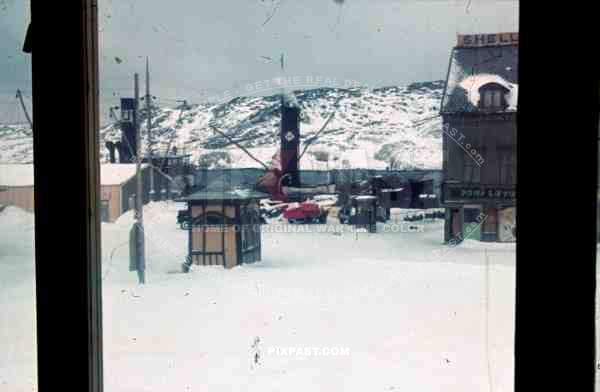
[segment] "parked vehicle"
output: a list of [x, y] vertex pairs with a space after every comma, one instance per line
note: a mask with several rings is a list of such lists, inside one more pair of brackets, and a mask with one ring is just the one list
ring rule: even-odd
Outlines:
[[279, 209], [278, 208], [266, 209], [260, 208], [261, 216], [263, 216], [269, 218], [275, 218], [279, 217], [282, 213], [283, 212]]
[[275, 218], [279, 217], [286, 208], [287, 208], [288, 204], [270, 200], [271, 199], [261, 199], [260, 202], [260, 214], [264, 219], [266, 223], [266, 218]]
[[[341, 224], [357, 224], [360, 220], [358, 216], [366, 212], [359, 208], [355, 202], [354, 202], [349, 205], [346, 205], [341, 208], [338, 213], [338, 218]], [[375, 219], [377, 222], [386, 223], [390, 218], [390, 210], [378, 205], [375, 205]]]
[[328, 211], [312, 201], [304, 201], [306, 202], [289, 204], [287, 208], [283, 212], [283, 217], [288, 220], [288, 222], [292, 224], [299, 223], [326, 223]]

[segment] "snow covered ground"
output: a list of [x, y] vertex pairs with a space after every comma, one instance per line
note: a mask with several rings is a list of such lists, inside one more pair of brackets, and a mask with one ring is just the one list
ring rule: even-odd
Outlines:
[[[174, 208], [161, 202], [146, 206], [147, 252], [147, 285], [139, 287], [135, 273], [128, 271], [127, 233], [133, 220], [129, 213], [113, 224], [102, 224], [105, 387], [106, 392], [153, 391], [460, 391], [513, 391], [513, 358], [515, 263], [515, 244], [486, 244], [469, 240], [454, 249], [441, 247], [443, 221], [425, 222], [422, 230], [410, 231], [394, 223], [379, 226], [380, 233], [357, 232], [330, 219], [329, 225], [285, 225], [275, 221], [264, 227], [262, 261], [231, 270], [214, 267], [197, 267], [189, 274], [180, 273], [187, 246], [187, 233], [177, 227]], [[9, 206], [0, 215], [0, 391], [31, 391], [35, 383], [32, 215]], [[313, 349], [339, 351], [348, 355], [314, 355]], [[311, 355], [290, 354], [293, 349], [311, 350]]]

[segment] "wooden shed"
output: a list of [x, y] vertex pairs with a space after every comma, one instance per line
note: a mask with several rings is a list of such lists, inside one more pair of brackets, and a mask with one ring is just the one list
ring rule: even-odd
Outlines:
[[187, 273], [192, 265], [221, 265], [228, 269], [237, 265], [259, 261], [261, 257], [261, 239], [259, 199], [268, 198], [267, 194], [247, 189], [215, 191], [202, 190], [179, 200], [187, 202], [190, 219], [188, 243], [188, 259], [183, 271]]
[[[100, 166], [101, 176], [101, 186], [100, 203], [101, 220], [104, 222], [114, 222], [124, 213], [133, 208], [133, 199], [137, 190], [136, 177], [136, 164], [103, 164]], [[147, 164], [142, 164], [143, 198], [144, 204], [149, 202], [149, 168]]]
[[5, 205], [10, 205], [18, 207], [29, 212], [33, 212], [34, 208], [34, 193], [33, 164], [0, 164], [0, 197], [0, 204]]
[[[136, 164], [100, 164], [101, 178], [100, 209], [102, 222], [114, 222], [124, 213], [130, 209], [130, 201], [136, 190]], [[34, 212], [34, 164], [0, 164], [0, 204], [15, 206], [30, 212]], [[148, 202], [149, 198], [148, 173], [148, 164], [142, 164], [142, 172], [144, 187], [144, 203]], [[56, 175], [68, 175], [68, 171], [62, 172], [57, 170]], [[57, 189], [56, 192], [68, 192], [68, 189]]]

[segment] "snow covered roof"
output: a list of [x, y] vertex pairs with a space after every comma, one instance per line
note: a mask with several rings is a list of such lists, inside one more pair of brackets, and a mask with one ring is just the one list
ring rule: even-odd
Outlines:
[[0, 186], [13, 187], [25, 187], [33, 185], [33, 164], [0, 164]]
[[[0, 164], [0, 186], [13, 187], [22, 187], [33, 186], [34, 182], [33, 164]], [[134, 176], [136, 172], [136, 164], [101, 164], [101, 185], [118, 185], [122, 184]], [[148, 167], [145, 163], [142, 167]]]
[[[136, 164], [132, 163], [130, 164], [103, 164], [100, 166], [101, 170], [101, 185], [120, 185], [124, 183], [136, 175]], [[145, 164], [142, 164], [142, 168], [145, 168], [149, 165]]]
[[250, 189], [234, 189], [232, 190], [223, 190], [219, 191], [207, 190], [202, 190], [180, 199], [180, 201], [224, 201], [228, 200], [233, 201], [237, 200], [237, 201], [268, 198], [270, 195]]
[[507, 45], [506, 46], [466, 48], [458, 47], [454, 48], [451, 54], [450, 65], [447, 78], [445, 94], [442, 99], [441, 113], [474, 112], [478, 111], [479, 95], [479, 88], [489, 83], [497, 83], [510, 91], [506, 95], [508, 106], [505, 111], [512, 112], [517, 111], [518, 91], [518, 45]]
[[511, 83], [499, 75], [487, 74], [475, 74], [467, 77], [460, 82], [459, 86], [467, 92], [468, 101], [474, 106], [478, 108], [480, 99], [480, 93], [479, 89], [484, 86], [490, 84], [496, 84], [505, 88], [508, 92], [506, 95], [508, 106], [508, 110], [516, 111], [517, 107], [518, 91], [518, 84]]
[[[339, 150], [332, 147], [329, 151], [330, 155], [328, 162], [319, 160], [312, 154], [310, 148], [300, 161], [300, 170], [307, 170], [357, 169], [385, 169], [388, 163], [375, 159], [375, 156], [380, 147], [376, 145], [370, 146], [364, 145], [363, 148]], [[210, 169], [221, 168], [263, 168], [259, 163], [252, 159], [243, 151], [235, 147], [230, 148], [214, 149], [199, 149], [199, 155], [220, 154], [221, 159], [216, 161], [217, 165], [212, 165]], [[269, 166], [272, 159], [279, 150], [278, 147], [270, 147], [246, 148], [250, 153]], [[301, 150], [305, 146], [301, 144]]]

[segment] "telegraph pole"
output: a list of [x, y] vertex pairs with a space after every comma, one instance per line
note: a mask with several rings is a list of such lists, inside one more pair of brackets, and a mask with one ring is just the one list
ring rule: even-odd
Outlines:
[[140, 284], [145, 284], [145, 247], [144, 240], [143, 217], [143, 194], [142, 173], [141, 169], [142, 161], [141, 147], [142, 143], [140, 125], [138, 121], [139, 105], [139, 78], [137, 73], [134, 74], [135, 103], [134, 116], [133, 116], [137, 142], [136, 161], [136, 178], [137, 184], [135, 210], [137, 230], [136, 228], [137, 249], [136, 253], [137, 259], [137, 267], [138, 279]]
[[147, 122], [148, 142], [150, 147], [151, 137], [151, 132], [150, 134], [151, 126], [151, 107], [150, 84], [150, 79], [149, 64], [149, 60], [147, 56], [146, 59], [146, 91], [145, 98], [146, 102], [147, 118]]
[[280, 80], [281, 87], [280, 102], [283, 107], [284, 101], [284, 89], [283, 84], [284, 80], [283, 79], [285, 75], [285, 66], [284, 53], [281, 53], [280, 58], [280, 67], [281, 71]]
[[154, 184], [154, 172], [153, 167], [154, 163], [153, 158], [154, 151], [153, 150], [153, 144], [154, 142], [151, 131], [151, 106], [150, 83], [149, 60], [146, 56], [146, 93], [145, 95], [147, 118], [148, 155], [151, 163], [149, 168], [150, 172], [150, 193], [152, 201], [155, 195]]

